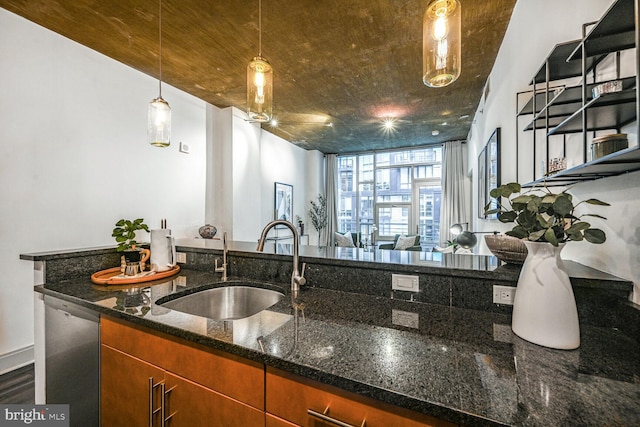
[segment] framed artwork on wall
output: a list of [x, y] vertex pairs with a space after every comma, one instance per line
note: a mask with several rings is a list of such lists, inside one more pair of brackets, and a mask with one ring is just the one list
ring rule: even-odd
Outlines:
[[491, 203], [490, 209], [497, 208], [497, 201], [491, 199], [490, 194], [491, 190], [501, 185], [500, 136], [500, 128], [496, 128], [490, 137], [486, 145], [483, 149], [478, 158], [478, 217], [484, 219], [495, 219], [497, 214], [487, 215], [484, 214], [485, 206], [489, 203]]
[[274, 204], [274, 220], [283, 220], [292, 222], [293, 218], [293, 205], [292, 201], [293, 193], [293, 185], [276, 182], [274, 184], [275, 191]]

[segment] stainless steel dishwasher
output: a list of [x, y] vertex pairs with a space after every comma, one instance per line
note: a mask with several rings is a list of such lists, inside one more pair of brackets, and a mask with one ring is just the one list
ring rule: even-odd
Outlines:
[[46, 402], [52, 404], [69, 404], [70, 416], [70, 427], [98, 427], [100, 422], [100, 352], [99, 329], [99, 314], [89, 309], [45, 294], [44, 299], [45, 306]]

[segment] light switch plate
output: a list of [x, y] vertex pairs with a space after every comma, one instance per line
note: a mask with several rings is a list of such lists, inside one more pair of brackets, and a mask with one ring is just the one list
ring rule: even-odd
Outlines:
[[515, 297], [516, 287], [493, 285], [493, 303], [500, 304], [508, 305], [512, 305]]
[[415, 292], [419, 292], [419, 277], [417, 276], [406, 275], [392, 274], [392, 290], [397, 290]]

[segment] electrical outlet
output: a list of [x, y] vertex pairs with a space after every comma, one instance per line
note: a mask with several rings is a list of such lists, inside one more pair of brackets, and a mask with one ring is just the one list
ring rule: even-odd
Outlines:
[[406, 275], [392, 274], [392, 290], [397, 290], [415, 292], [419, 292], [419, 276], [414, 276]]
[[177, 263], [185, 263], [187, 262], [187, 258], [186, 253], [182, 252], [177, 252], [176, 255], [176, 259]]
[[508, 305], [512, 305], [515, 297], [516, 287], [493, 285], [493, 303], [500, 304]]

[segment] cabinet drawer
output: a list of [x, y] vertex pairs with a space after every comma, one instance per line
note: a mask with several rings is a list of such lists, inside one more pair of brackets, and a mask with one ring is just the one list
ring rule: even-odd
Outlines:
[[294, 424], [268, 413], [266, 414], [265, 415], [266, 427], [300, 427], [296, 424]]
[[197, 426], [254, 427], [263, 427], [265, 422], [264, 412], [201, 386], [195, 383], [168, 373], [165, 375], [166, 389], [171, 391], [166, 395], [166, 416], [172, 416], [167, 426], [186, 426], [193, 427]]
[[454, 424], [387, 404], [333, 387], [267, 367], [266, 384], [266, 412], [301, 426], [329, 426], [333, 425], [308, 414], [308, 409], [322, 413], [329, 407], [328, 416], [354, 426], [361, 426], [365, 419], [367, 427], [423, 427], [427, 426], [438, 427], [452, 427]]
[[143, 327], [133, 327], [123, 321], [107, 317], [101, 317], [101, 342], [112, 347], [197, 383], [264, 411], [264, 368], [262, 364], [204, 347]]

